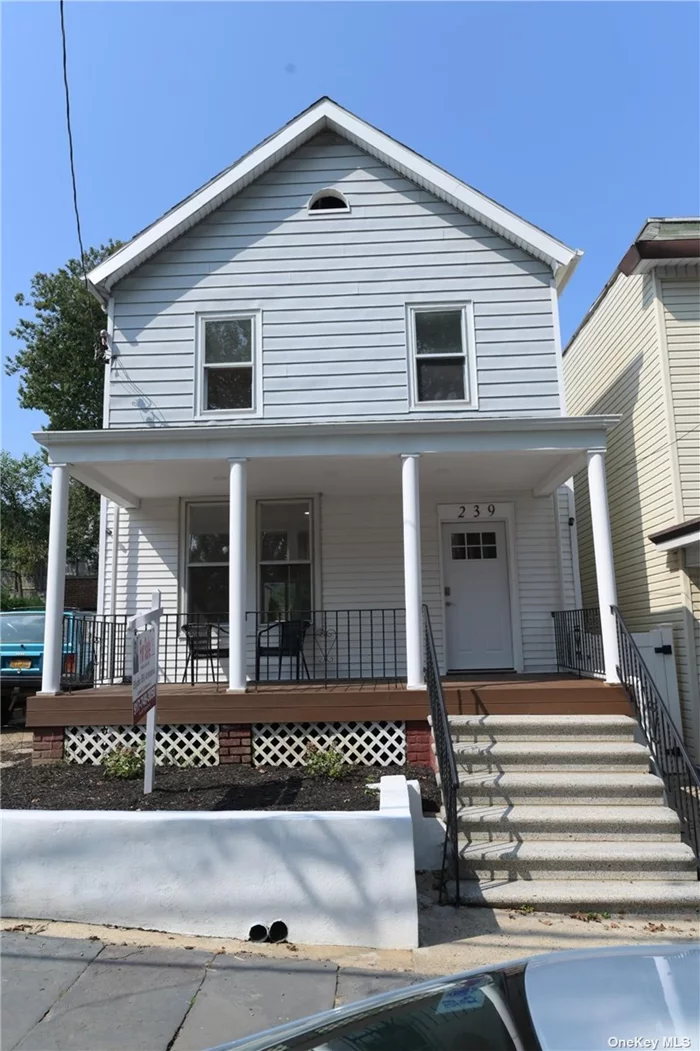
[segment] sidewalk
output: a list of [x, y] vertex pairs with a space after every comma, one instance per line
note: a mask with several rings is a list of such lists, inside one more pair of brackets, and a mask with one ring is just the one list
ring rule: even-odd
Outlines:
[[485, 909], [438, 908], [421, 894], [421, 948], [414, 950], [377, 950], [336, 946], [255, 945], [238, 941], [47, 921], [0, 920], [2, 961], [2, 1051], [199, 1051], [258, 1030], [427, 978], [548, 951], [636, 943], [692, 942], [698, 937], [698, 921], [633, 919], [496, 912]]

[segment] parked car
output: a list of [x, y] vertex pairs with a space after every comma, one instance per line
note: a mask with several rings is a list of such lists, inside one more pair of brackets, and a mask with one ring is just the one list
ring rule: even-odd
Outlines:
[[[40, 689], [43, 665], [45, 614], [44, 609], [20, 610], [0, 612], [0, 687], [2, 698], [2, 722], [6, 723], [15, 699], [24, 697]], [[88, 686], [93, 684], [94, 656], [90, 615], [80, 611], [65, 610], [63, 622], [63, 652], [62, 687]]]
[[632, 1047], [689, 1049], [700, 1048], [700, 948], [677, 945], [635, 946], [548, 954], [431, 981], [372, 998], [225, 1045], [211, 1051], [388, 1051], [606, 1051], [610, 1048]]

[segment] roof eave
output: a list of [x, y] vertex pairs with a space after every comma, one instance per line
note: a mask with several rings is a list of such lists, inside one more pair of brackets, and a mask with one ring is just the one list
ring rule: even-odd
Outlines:
[[299, 146], [326, 128], [336, 131], [406, 175], [507, 239], [519, 245], [552, 268], [556, 286], [561, 292], [582, 255], [451, 175], [405, 146], [358, 118], [329, 99], [323, 98], [256, 147], [233, 165], [171, 210], [90, 272], [88, 281], [100, 301], [105, 302], [119, 280], [194, 225]]

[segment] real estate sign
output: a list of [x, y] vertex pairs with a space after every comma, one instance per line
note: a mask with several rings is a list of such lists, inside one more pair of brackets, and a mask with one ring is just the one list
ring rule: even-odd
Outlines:
[[157, 694], [157, 631], [153, 628], [146, 628], [145, 630], [136, 632], [134, 636], [132, 675], [132, 699], [134, 720], [138, 721], [156, 704]]

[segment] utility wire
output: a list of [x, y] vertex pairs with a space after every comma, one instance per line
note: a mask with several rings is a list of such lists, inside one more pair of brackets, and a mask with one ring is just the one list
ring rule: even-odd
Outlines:
[[65, 102], [66, 121], [69, 149], [70, 168], [71, 172], [73, 201], [83, 278], [86, 290], [88, 286], [84, 247], [83, 243], [78, 202], [74, 157], [73, 140], [71, 122], [69, 89], [67, 67], [67, 55], [64, 10], [64, 0], [59, 0], [60, 20], [62, 44], [62, 60]]

